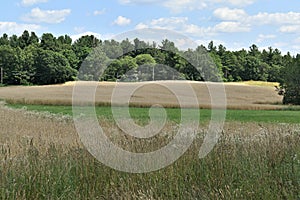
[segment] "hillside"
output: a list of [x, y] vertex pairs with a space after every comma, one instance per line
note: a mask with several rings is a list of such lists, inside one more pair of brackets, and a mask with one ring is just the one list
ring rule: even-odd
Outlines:
[[[150, 106], [154, 104], [160, 104], [166, 107], [178, 107], [179, 105], [175, 96], [166, 87], [177, 87], [180, 94], [180, 89], [184, 90], [186, 84], [190, 84], [196, 93], [201, 108], [210, 108], [210, 98], [208, 88], [211, 84], [221, 84], [219, 83], [189, 82], [190, 81], [164, 81], [162, 82], [123, 83], [118, 83], [119, 91], [128, 91], [134, 87], [139, 87], [131, 96], [130, 103], [134, 106]], [[271, 83], [264, 86], [260, 83], [248, 82], [243, 83], [224, 83], [227, 99], [227, 107], [234, 109], [274, 109], [280, 107], [280, 102], [282, 101], [282, 97], [278, 95]], [[75, 82], [70, 82], [60, 85], [36, 86], [29, 87], [23, 86], [18, 86], [4, 87], [0, 88], [0, 98], [14, 103], [39, 104], [50, 105], [72, 105], [72, 94]], [[108, 105], [111, 101], [111, 96], [116, 85], [116, 82], [99, 82], [98, 85], [96, 95], [96, 104], [101, 105]], [[188, 106], [193, 107], [195, 106], [188, 103], [191, 102], [186, 102]]]

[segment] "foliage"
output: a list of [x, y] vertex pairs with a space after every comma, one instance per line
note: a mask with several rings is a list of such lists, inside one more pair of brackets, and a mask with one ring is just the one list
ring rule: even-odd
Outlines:
[[104, 52], [102, 48], [95, 48], [94, 50], [89, 53], [89, 54], [85, 59], [82, 64], [82, 66], [79, 71], [78, 78], [79, 80], [92, 81], [99, 81], [101, 75], [105, 70], [109, 62], [109, 58], [107, 56]]
[[21, 69], [20, 57], [20, 53], [17, 53], [21, 51], [20, 47], [14, 48], [13, 47], [6, 45], [2, 46], [0, 46], [0, 66], [3, 70], [3, 83], [6, 84], [19, 84], [18, 75], [19, 71], [21, 74], [20, 67]]
[[74, 80], [73, 79], [76, 75], [76, 70], [71, 68], [67, 59], [62, 55], [56, 52], [55, 52], [48, 50], [39, 50], [36, 55], [34, 63], [36, 68], [33, 83], [36, 84], [52, 84], [63, 83], [66, 81]]
[[283, 95], [284, 95], [283, 102], [285, 104], [291, 104], [300, 105], [300, 55], [297, 55], [296, 59], [291, 62], [288, 67], [285, 68], [283, 74], [283, 80], [281, 84], [281, 86], [284, 92]]
[[141, 54], [135, 57], [137, 65], [151, 64], [155, 64], [156, 62], [154, 58], [149, 54]]

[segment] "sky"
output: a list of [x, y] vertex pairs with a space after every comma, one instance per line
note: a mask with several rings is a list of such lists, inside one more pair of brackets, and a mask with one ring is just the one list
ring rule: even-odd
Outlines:
[[[285, 1], [281, 0], [239, 0], [85, 0], [14, 0], [6, 1], [2, 0], [0, 10], [0, 35], [6, 33], [11, 36], [12, 34], [21, 35], [24, 30], [33, 31], [40, 36], [44, 33], [51, 33], [57, 36], [68, 34], [75, 40], [83, 35], [92, 34], [103, 40], [112, 38], [117, 35], [130, 31], [143, 30], [150, 28], [173, 31], [186, 37], [198, 44], [206, 45], [213, 40], [215, 45], [222, 44], [229, 50], [239, 50], [243, 48], [248, 49], [252, 44], [256, 44], [260, 49], [266, 49], [269, 47], [278, 48], [284, 55], [288, 51], [294, 55], [300, 52], [300, 0], [294, 0]], [[179, 48], [184, 48], [183, 40], [174, 41]]]

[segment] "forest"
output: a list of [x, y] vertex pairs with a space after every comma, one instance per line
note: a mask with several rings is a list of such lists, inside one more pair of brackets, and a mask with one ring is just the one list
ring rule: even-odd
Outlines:
[[[175, 43], [166, 39], [160, 42], [161, 44], [145, 42], [137, 38], [132, 41], [126, 39], [122, 41], [110, 40], [102, 40], [92, 35], [83, 36], [76, 41], [72, 41], [71, 37], [67, 35], [56, 37], [50, 33], [45, 33], [39, 38], [36, 33], [25, 30], [21, 36], [3, 34], [0, 38], [0, 53], [1, 85], [39, 85], [63, 83], [67, 81], [79, 80], [113, 81], [121, 79], [131, 81], [173, 79], [182, 79], [200, 81], [217, 81], [232, 82], [253, 80], [258, 81], [280, 82], [284, 96], [284, 103], [291, 103], [300, 104], [300, 90], [299, 85], [300, 65], [300, 54], [292, 55], [289, 52], [283, 56], [279, 49], [270, 47], [261, 51], [257, 45], [253, 44], [247, 49], [243, 49], [236, 51], [227, 50], [225, 46], [221, 45], [215, 46], [212, 40], [207, 47], [200, 45], [195, 49], [181, 50], [176, 47]], [[108, 66], [104, 71], [79, 73], [80, 67], [89, 65], [91, 67], [106, 65]], [[151, 72], [147, 72], [137, 75], [137, 71], [128, 75], [129, 71], [136, 70], [140, 65], [153, 66], [153, 77]], [[162, 66], [167, 66], [177, 72], [176, 76], [171, 76], [169, 71], [165, 70]], [[92, 50], [96, 48], [101, 49], [101, 53]], [[156, 70], [154, 78], [154, 69]]]

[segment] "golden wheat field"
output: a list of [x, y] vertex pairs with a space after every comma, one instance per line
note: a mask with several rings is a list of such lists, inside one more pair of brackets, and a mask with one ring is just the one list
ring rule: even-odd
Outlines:
[[[96, 104], [103, 105], [110, 104], [112, 95], [117, 84], [118, 87], [118, 91], [123, 91], [125, 93], [135, 87], [139, 88], [131, 94], [130, 103], [135, 106], [150, 106], [154, 104], [160, 104], [166, 107], [179, 107], [177, 96], [183, 95], [188, 99], [191, 97], [184, 90], [186, 86], [191, 86], [195, 92], [199, 103], [199, 106], [203, 108], [209, 108], [211, 104], [211, 100], [209, 88], [219, 84], [217, 83], [178, 81], [164, 81], [162, 82], [123, 83], [103, 82], [98, 83], [95, 98]], [[275, 90], [273, 83], [246, 82], [246, 83], [224, 83], [227, 105], [228, 108], [236, 109], [274, 109], [280, 107], [279, 105], [282, 100], [282, 96], [279, 96]], [[61, 85], [37, 86], [30, 87], [22, 86], [4, 87], [0, 89], [0, 99], [4, 99], [10, 102], [16, 103], [58, 105], [72, 105], [72, 94], [75, 82], [69, 82]], [[168, 88], [177, 88], [177, 94], [176, 95]], [[187, 106], [194, 106], [193, 101], [189, 102], [187, 101]], [[83, 85], [88, 84], [84, 82], [76, 82], [77, 84]]]

